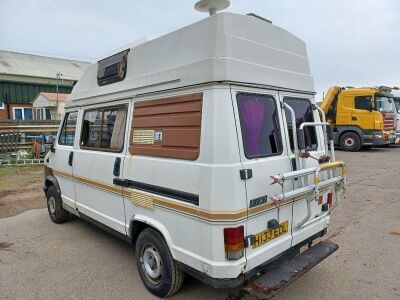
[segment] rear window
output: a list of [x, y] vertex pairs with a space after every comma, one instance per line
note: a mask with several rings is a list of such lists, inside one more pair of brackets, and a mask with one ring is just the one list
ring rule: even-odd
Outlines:
[[269, 95], [239, 93], [237, 96], [237, 101], [243, 141], [244, 151], [247, 158], [265, 157], [275, 155], [282, 153], [282, 142], [279, 123], [278, 113], [275, 98]]
[[[295, 113], [296, 125], [297, 130], [301, 124], [305, 122], [314, 122], [314, 119], [312, 105], [308, 99], [291, 97], [285, 97], [284, 102], [290, 106], [294, 111]], [[316, 134], [315, 127], [304, 127], [305, 139], [305, 145], [307, 150], [313, 150], [317, 149], [317, 138]], [[292, 126], [292, 121], [291, 116], [289, 110], [286, 109], [286, 118], [288, 126], [290, 144], [292, 151], [294, 148]]]

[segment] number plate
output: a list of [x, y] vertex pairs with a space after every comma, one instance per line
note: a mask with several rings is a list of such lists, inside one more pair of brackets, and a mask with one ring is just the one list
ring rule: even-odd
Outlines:
[[255, 236], [255, 244], [251, 247], [254, 249], [265, 244], [274, 239], [287, 233], [288, 231], [288, 221], [285, 221], [279, 225], [279, 228], [275, 229], [268, 229], [259, 233], [258, 232]]

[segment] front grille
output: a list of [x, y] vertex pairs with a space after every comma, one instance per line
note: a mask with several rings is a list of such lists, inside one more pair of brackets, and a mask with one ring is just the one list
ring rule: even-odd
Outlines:
[[383, 113], [384, 125], [384, 130], [393, 130], [395, 127], [395, 114], [393, 113], [385, 112]]

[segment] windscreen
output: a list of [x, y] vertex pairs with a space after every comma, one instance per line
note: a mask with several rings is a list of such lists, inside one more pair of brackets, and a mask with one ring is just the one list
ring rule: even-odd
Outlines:
[[382, 112], [394, 112], [394, 103], [393, 98], [387, 96], [381, 95], [376, 95], [376, 110]]
[[394, 102], [396, 109], [397, 113], [400, 114], [400, 98], [394, 98]]

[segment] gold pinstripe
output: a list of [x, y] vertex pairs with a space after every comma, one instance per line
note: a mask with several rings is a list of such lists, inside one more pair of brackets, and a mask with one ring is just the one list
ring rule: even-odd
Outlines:
[[[128, 188], [123, 188], [112, 184], [108, 184], [80, 176], [73, 176], [69, 173], [58, 170], [53, 170], [53, 174], [69, 178], [76, 182], [95, 187], [130, 198], [132, 203], [149, 209], [153, 209], [156, 207], [173, 210], [181, 213], [186, 214], [203, 219], [207, 221], [215, 222], [222, 221], [239, 221], [249, 217], [275, 209], [273, 202], [269, 202], [249, 209], [246, 208], [234, 211], [213, 211], [199, 208], [198, 206], [190, 204], [180, 203], [177, 201], [139, 190]], [[286, 199], [282, 204], [298, 201], [304, 199], [308, 193], [304, 193], [304, 194]], [[329, 188], [319, 191], [322, 193], [327, 192]]]

